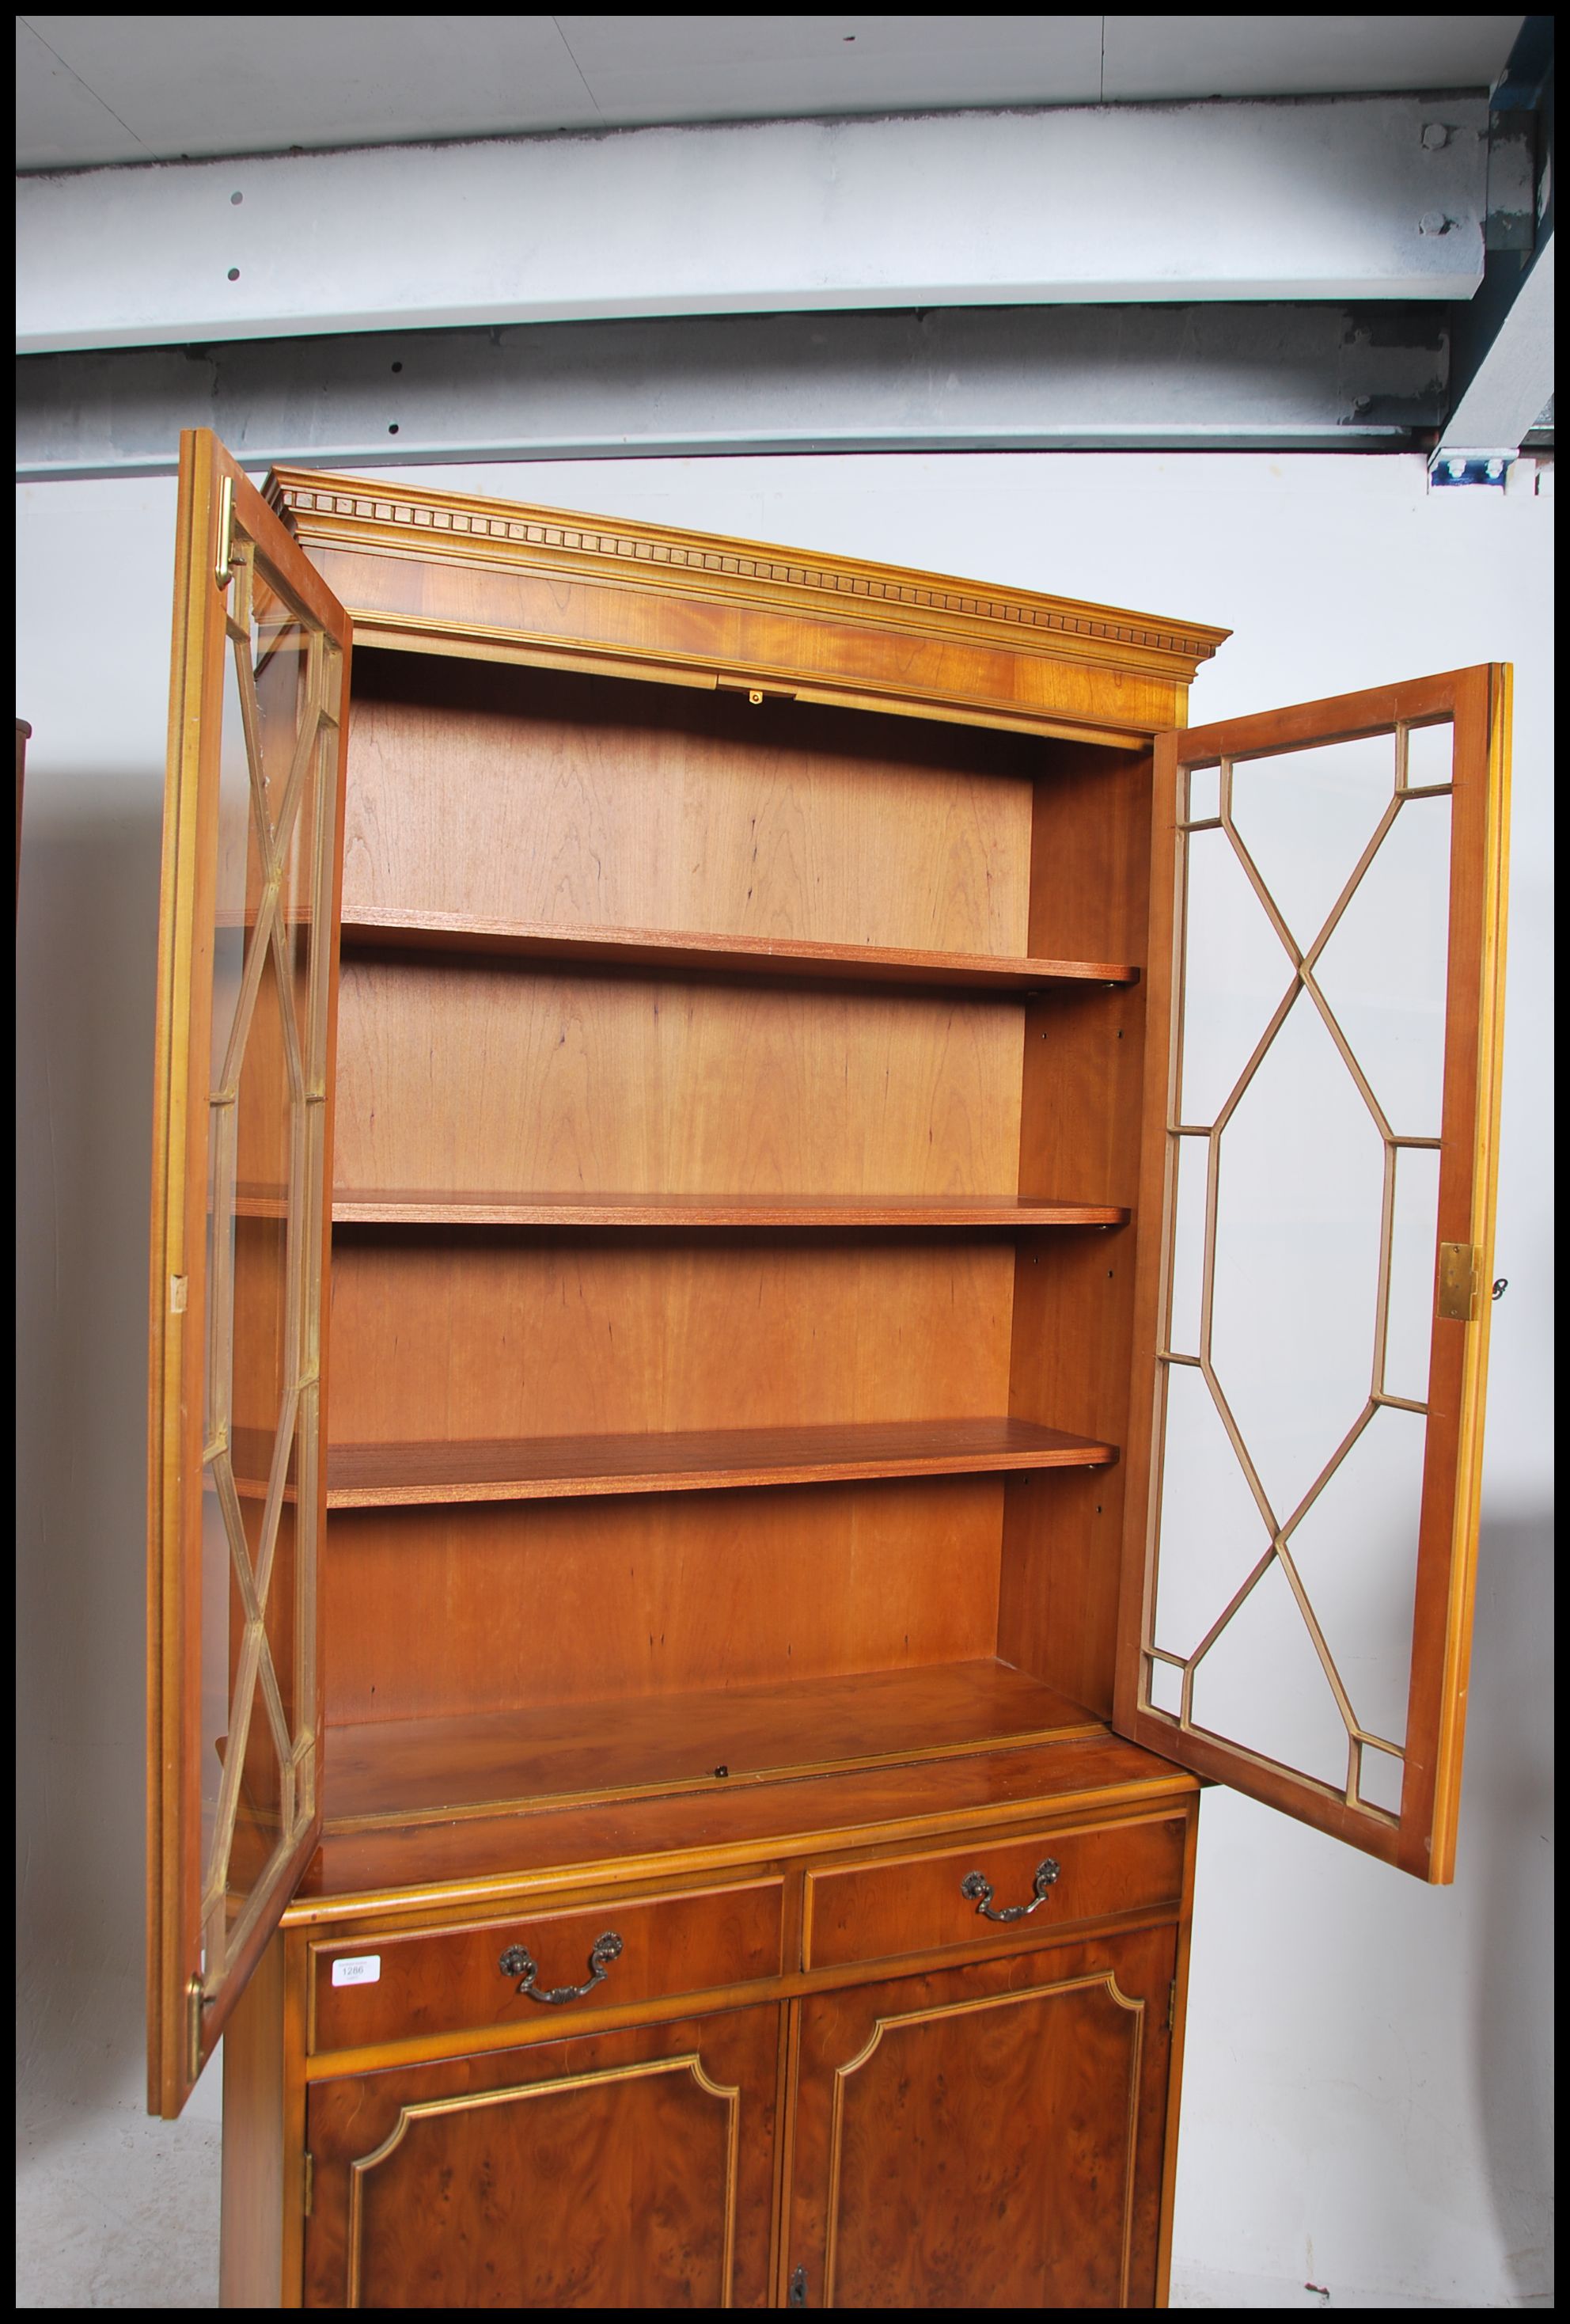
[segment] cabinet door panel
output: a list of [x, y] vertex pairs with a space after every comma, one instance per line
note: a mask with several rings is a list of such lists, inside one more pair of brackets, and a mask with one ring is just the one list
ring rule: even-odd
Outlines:
[[307, 2306], [450, 2308], [614, 2308], [763, 2305], [767, 2274], [779, 2011], [762, 2007], [634, 2032], [537, 2045], [518, 2052], [318, 2084], [310, 2093], [308, 2134], [315, 2192], [305, 2251]]
[[332, 1068], [349, 622], [287, 532], [210, 434], [182, 438], [159, 972], [150, 1335], [149, 1944], [150, 2106], [176, 2114], [276, 1923], [320, 1830], [316, 1560], [323, 1517], [321, 1324], [330, 1182]]
[[1434, 1882], [1453, 1876], [1475, 1556], [1492, 1236], [1502, 1000], [1509, 669], [1482, 668], [1166, 736], [1157, 742], [1140, 1247], [1116, 1723], [1122, 1733]]
[[1177, 1935], [1172, 1929], [813, 1997], [803, 2006], [787, 2265], [812, 2305], [876, 2308], [1104, 2307], [1153, 2305], [1171, 2035], [1167, 2024]]

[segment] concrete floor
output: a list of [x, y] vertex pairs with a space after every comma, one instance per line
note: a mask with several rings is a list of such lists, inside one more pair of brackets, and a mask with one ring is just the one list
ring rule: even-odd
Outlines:
[[127, 2107], [103, 2107], [38, 2097], [23, 2102], [17, 2119], [17, 2308], [216, 2309], [217, 2305], [221, 2132], [216, 2123], [202, 2120], [162, 2124]]

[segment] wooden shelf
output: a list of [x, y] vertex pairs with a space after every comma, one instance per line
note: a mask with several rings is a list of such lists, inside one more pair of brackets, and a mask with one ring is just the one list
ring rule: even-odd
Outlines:
[[1117, 1458], [1114, 1446], [1020, 1419], [992, 1417], [836, 1425], [331, 1446], [326, 1456], [328, 1508], [501, 1501], [631, 1493], [679, 1491], [1102, 1465]]
[[232, 1214], [237, 1217], [283, 1220], [289, 1216], [289, 1195], [287, 1188], [264, 1185], [258, 1182], [241, 1182], [234, 1189], [230, 1204]]
[[667, 975], [746, 976], [965, 990], [1015, 1000], [1053, 986], [1131, 985], [1138, 981], [1138, 967], [1125, 962], [1088, 962], [818, 943], [680, 931], [611, 928], [576, 929], [362, 905], [344, 911], [341, 939], [347, 949], [406, 948], [559, 962], [570, 966], [656, 970]]
[[328, 1832], [648, 1794], [704, 1790], [715, 1794], [741, 1784], [891, 1764], [931, 1761], [1106, 1734], [1102, 1722], [1035, 1679], [998, 1661], [984, 1660], [816, 1679], [436, 1719], [398, 1720], [329, 1728], [326, 1744], [325, 1810]]
[[680, 1228], [831, 1229], [1108, 1227], [1127, 1223], [1128, 1208], [1008, 1195], [933, 1198], [908, 1196], [695, 1195], [344, 1188], [335, 1192], [332, 1214], [335, 1224], [437, 1225], [560, 1228]]
[[[271, 1477], [276, 1445], [275, 1433], [265, 1429], [232, 1425], [229, 1434], [232, 1474], [241, 1499], [265, 1500], [271, 1488]], [[293, 1505], [298, 1499], [296, 1480], [298, 1450], [292, 1447], [282, 1495], [286, 1504]]]

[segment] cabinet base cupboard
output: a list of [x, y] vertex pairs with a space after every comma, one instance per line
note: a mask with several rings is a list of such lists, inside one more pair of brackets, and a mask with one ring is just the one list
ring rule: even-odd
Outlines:
[[151, 1279], [150, 2104], [173, 2116], [224, 2034], [223, 2303], [241, 2307], [1152, 2307], [1165, 2299], [1198, 1789], [1222, 1779], [1428, 1881], [1452, 1876], [1476, 1526], [1498, 1084], [1508, 671], [1483, 667], [1189, 730], [1185, 692], [1218, 630], [854, 560], [316, 473], [278, 471], [259, 493], [211, 436], [183, 442], [161, 951]]

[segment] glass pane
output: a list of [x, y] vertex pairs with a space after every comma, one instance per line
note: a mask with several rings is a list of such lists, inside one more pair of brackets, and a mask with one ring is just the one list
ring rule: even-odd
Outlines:
[[1395, 786], [1395, 737], [1390, 733], [1236, 762], [1232, 769], [1232, 821], [1236, 833], [1300, 950], [1308, 952], [1393, 799]]
[[1434, 1315], [1440, 1155], [1433, 1148], [1400, 1148], [1395, 1157], [1391, 1235], [1391, 1275], [1382, 1389], [1387, 1394], [1419, 1403], [1427, 1400]]
[[207, 1404], [201, 1649], [204, 1980], [212, 1991], [262, 1903], [270, 1868], [290, 1852], [310, 1815], [312, 1783], [304, 1763], [315, 1736], [317, 1686], [302, 1599], [314, 1572], [317, 1301], [322, 1231], [320, 1096], [325, 1071], [326, 963], [317, 955], [330, 906], [331, 728], [317, 715], [336, 664], [247, 542], [234, 558], [219, 761], [217, 918], [210, 1121]]
[[1426, 1431], [1422, 1416], [1387, 1407], [1375, 1412], [1290, 1536], [1290, 1551], [1361, 1730], [1400, 1744], [1405, 1738], [1416, 1584], [1419, 1526]]
[[1188, 819], [1196, 822], [1211, 820], [1218, 816], [1220, 800], [1220, 769], [1218, 763], [1208, 766], [1197, 766], [1188, 770]]
[[1152, 1656], [1150, 1660], [1148, 1688], [1150, 1702], [1153, 1708], [1171, 1717], [1179, 1716], [1181, 1700], [1182, 1673], [1172, 1665]]
[[207, 1330], [206, 1352], [203, 1442], [205, 1457], [208, 1457], [229, 1420], [236, 1220], [236, 1183], [235, 1120], [234, 1106], [210, 1106], [209, 1116], [207, 1266]]
[[1364, 1743], [1359, 1747], [1357, 1787], [1360, 1801], [1393, 1815], [1399, 1815], [1405, 1769], [1402, 1759]]
[[262, 555], [252, 551], [250, 620], [252, 664], [259, 712], [264, 788], [270, 803], [274, 830], [280, 825], [291, 769], [302, 752], [301, 735], [308, 694], [312, 630], [297, 614], [284, 588]]
[[1400, 1136], [1437, 1138], [1441, 1126], [1448, 940], [1450, 798], [1439, 796], [1405, 801], [1316, 964], [1315, 977], [1392, 1131]]
[[221, 1083], [243, 990], [248, 927], [252, 926], [265, 876], [256, 831], [240, 699], [240, 687], [233, 652], [225, 655], [222, 718], [217, 775], [217, 853], [215, 918], [211, 1069], [214, 1086]]
[[312, 633], [295, 615], [262, 559], [257, 558], [253, 580], [252, 622], [254, 680], [266, 794], [282, 877], [278, 917], [281, 945], [289, 964], [289, 977], [299, 1041], [304, 1047], [308, 1001], [308, 938], [316, 871], [317, 751], [311, 747], [313, 727], [304, 723], [311, 680]]
[[1193, 1672], [1192, 1724], [1340, 1790], [1347, 1784], [1348, 1732], [1305, 1620], [1279, 1561], [1274, 1560]]
[[1209, 1140], [1186, 1137], [1172, 1141], [1176, 1183], [1173, 1202], [1171, 1301], [1168, 1342], [1171, 1352], [1198, 1357], [1200, 1344], [1207, 1194], [1210, 1152]]
[[1180, 1112], [1184, 1124], [1209, 1127], [1216, 1120], [1292, 983], [1293, 963], [1268, 921], [1227, 835], [1217, 830], [1191, 835], [1184, 844], [1187, 859], [1187, 1000], [1183, 1017]]
[[1406, 763], [1405, 789], [1415, 789], [1452, 782], [1454, 775], [1454, 724], [1449, 718], [1430, 724], [1405, 728]]
[[1372, 1390], [1383, 1200], [1384, 1146], [1316, 1010], [1301, 996], [1291, 1010], [1221, 1134], [1210, 1354], [1217, 1376], [1279, 1522], [1285, 1521], [1358, 1417]]
[[213, 1863], [220, 1784], [230, 1723], [231, 1664], [229, 1633], [231, 1591], [225, 1578], [229, 1556], [228, 1536], [219, 1502], [215, 1468], [210, 1464], [204, 1470], [203, 1520], [203, 1579], [200, 1648], [201, 1684], [199, 1784], [201, 1807], [201, 1866], [205, 1886]]
[[[284, 1825], [284, 1768], [292, 1748], [271, 1680], [272, 1636], [276, 1624], [276, 1590], [285, 1577], [277, 1572], [268, 1593], [267, 1653], [247, 1619], [244, 1598], [239, 1588], [231, 1591], [228, 1652], [236, 1680], [231, 1728], [225, 1752], [225, 1767], [236, 1754], [235, 1795], [229, 1811], [231, 1821], [225, 1880], [225, 1909], [228, 1936], [233, 1939], [250, 1896], [279, 1844]], [[253, 1575], [261, 1570], [266, 1519], [265, 1500], [249, 1487], [242, 1497], [242, 1512]]]
[[1152, 1645], [1186, 1661], [1195, 1653], [1271, 1548], [1272, 1535], [1235, 1455], [1211, 1390], [1197, 1368], [1172, 1366], [1170, 1370], [1161, 1489], [1161, 1536]]

